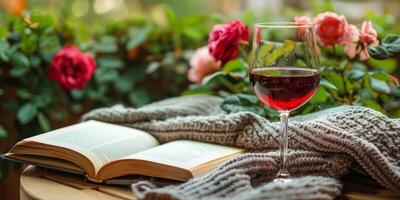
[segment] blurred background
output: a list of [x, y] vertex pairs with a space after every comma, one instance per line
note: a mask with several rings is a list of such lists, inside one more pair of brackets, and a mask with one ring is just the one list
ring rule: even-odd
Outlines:
[[[71, 0], [67, 1], [53, 0], [0, 0], [0, 65], [0, 149], [1, 153], [8, 151], [17, 141], [30, 136], [78, 122], [81, 115], [94, 108], [113, 105], [119, 103], [129, 106], [137, 107], [158, 100], [174, 96], [192, 94], [191, 83], [187, 80], [188, 60], [196, 48], [206, 45], [209, 31], [214, 24], [223, 23], [231, 19], [240, 18], [249, 26], [257, 22], [268, 21], [292, 21], [294, 16], [305, 15], [312, 16], [325, 11], [333, 11], [346, 16], [351, 23], [358, 24], [367, 19], [372, 21], [381, 38], [393, 34], [400, 34], [400, 1], [396, 0], [321, 0], [300, 1], [296, 0], [225, 0], [215, 1], [177, 0]], [[84, 51], [92, 53], [96, 57], [97, 69], [92, 81], [82, 90], [76, 90], [66, 93], [57, 85], [47, 79], [46, 70], [53, 55], [66, 44], [74, 44]], [[18, 199], [21, 166], [0, 159], [0, 199]], [[370, 66], [383, 66], [386, 72], [394, 74], [398, 77], [398, 58], [382, 61], [369, 60]], [[369, 102], [379, 110], [380, 105]], [[398, 117], [400, 113], [391, 113]]]

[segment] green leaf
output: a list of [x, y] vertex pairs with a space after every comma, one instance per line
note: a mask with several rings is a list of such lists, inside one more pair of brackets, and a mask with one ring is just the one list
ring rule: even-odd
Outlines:
[[52, 57], [57, 51], [61, 49], [61, 46], [59, 38], [54, 34], [45, 34], [40, 37], [39, 44], [39, 48], [43, 55], [44, 54], [49, 54], [49, 57]]
[[372, 77], [373, 77], [380, 80], [387, 81], [392, 81], [392, 78], [388, 73], [381, 71], [379, 72], [372, 73]]
[[394, 54], [400, 53], [400, 45], [391, 45], [389, 46], [385, 46], [385, 48], [391, 55]]
[[7, 133], [6, 129], [2, 126], [0, 124], [0, 139], [5, 138], [7, 137]]
[[357, 69], [352, 69], [354, 70], [351, 70], [349, 74], [349, 78], [352, 80], [359, 80], [363, 78], [365, 74], [365, 71]]
[[208, 85], [217, 81], [219, 78], [224, 77], [228, 74], [227, 73], [222, 71], [219, 71], [214, 73], [210, 75], [209, 75], [204, 78], [203, 79], [201, 83], [203, 85]]
[[26, 124], [30, 122], [36, 115], [37, 111], [37, 109], [35, 105], [31, 103], [26, 103], [19, 108], [17, 112], [17, 118], [21, 123], [22, 124]]
[[108, 97], [106, 96], [105, 95], [105, 94], [107, 90], [107, 85], [105, 84], [101, 85], [98, 88], [94, 89], [94, 88], [90, 90], [88, 90], [88, 96], [93, 99], [98, 100], [103, 100]]
[[105, 68], [114, 69], [118, 69], [123, 67], [123, 63], [120, 58], [114, 57], [102, 57], [97, 60], [97, 61], [99, 68]]
[[106, 35], [101, 37], [99, 42], [95, 43], [94, 48], [96, 52], [107, 53], [115, 53], [118, 49], [117, 42], [115, 37], [108, 35]]
[[29, 54], [35, 51], [37, 47], [38, 39], [37, 35], [33, 34], [25, 35], [26, 36], [22, 37], [22, 40], [20, 44], [20, 47], [23, 52]]
[[288, 59], [284, 59], [292, 56], [294, 52], [296, 47], [296, 43], [293, 41], [289, 40], [285, 40], [282, 46], [273, 50], [272, 53], [271, 53], [264, 57], [259, 59], [256, 64], [260, 66], [271, 66], [274, 62], [278, 62], [282, 61], [287, 62]]
[[400, 35], [391, 35], [382, 40], [382, 46], [384, 46], [388, 52], [390, 52], [392, 54], [399, 53], [400, 51]]
[[134, 91], [133, 91], [129, 94], [129, 98], [131, 102], [132, 103], [139, 107], [144, 105], [150, 103], [152, 99], [151, 95], [147, 90], [143, 89], [138, 89]]
[[371, 77], [371, 84], [370, 82], [372, 89], [374, 89], [376, 91], [380, 93], [384, 93], [389, 94], [391, 91], [389, 86], [387, 82]]
[[370, 99], [364, 99], [363, 102], [367, 107], [371, 108], [380, 112], [384, 112], [384, 110], [379, 104], [374, 101]]
[[21, 89], [17, 89], [18, 98], [19, 97], [22, 99], [30, 99], [32, 98], [32, 94], [29, 92], [30, 91], [24, 88], [19, 88]]
[[22, 32], [25, 28], [28, 25], [24, 22], [23, 17], [20, 17], [18, 18], [17, 19], [13, 21], [12, 28], [13, 31], [16, 32]]
[[10, 76], [17, 77], [23, 76], [25, 74], [29, 71], [30, 65], [29, 59], [23, 54], [19, 52], [14, 52], [11, 56], [10, 61], [13, 66], [10, 72]]
[[13, 66], [17, 66], [26, 67], [26, 68], [30, 66], [30, 64], [29, 60], [26, 55], [25, 55], [22, 53], [18, 52], [14, 52], [11, 56], [10, 61]]
[[20, 66], [14, 66], [10, 71], [10, 76], [15, 77], [20, 77], [26, 74], [29, 70], [29, 68]]
[[[344, 94], [344, 86], [343, 81], [340, 74], [333, 71], [328, 71], [324, 73], [324, 77], [325, 78], [321, 79], [322, 84], [320, 83], [322, 85], [327, 89], [329, 89], [332, 91], [336, 91], [340, 94]], [[328, 82], [332, 84], [325, 84], [325, 83], [324, 79], [328, 81]], [[331, 88], [330, 89], [331, 85], [333, 85], [338, 89]]]
[[328, 89], [337, 91], [338, 89], [336, 86], [327, 80], [326, 79], [322, 79], [320, 82], [320, 85], [326, 87]]
[[381, 46], [373, 47], [375, 46], [368, 46], [368, 51], [371, 57], [372, 57], [379, 60], [386, 59], [390, 57], [391, 55], [387, 50], [385, 47]]
[[174, 10], [169, 7], [167, 7], [166, 10], [166, 15], [170, 26], [174, 28], [176, 28], [178, 25], [177, 17], [174, 11]]
[[10, 48], [10, 46], [8, 42], [6, 41], [0, 41], [0, 59], [5, 62], [8, 62], [10, 58], [11, 53]]
[[237, 94], [226, 97], [222, 103], [221, 106], [222, 109], [228, 112], [241, 112], [245, 111], [252, 112], [259, 115], [264, 116], [266, 116], [266, 109], [260, 106], [260, 102], [257, 97], [253, 95], [241, 94]]
[[263, 44], [260, 49], [258, 53], [258, 57], [257, 55], [258, 58], [262, 58], [262, 59], [270, 54], [272, 50], [273, 50], [275, 45], [273, 43], [269, 43], [267, 44]]
[[142, 28], [137, 28], [137, 27], [129, 29], [129, 39], [127, 43], [126, 47], [128, 50], [136, 47], [142, 44], [146, 41], [153, 29], [151, 26], [149, 26]]
[[191, 40], [198, 41], [196, 40], [201, 40], [203, 38], [203, 34], [197, 29], [195, 27], [185, 26], [184, 26], [182, 30], [183, 35], [187, 37]]
[[383, 44], [381, 45], [386, 45], [384, 46], [395, 44], [400, 44], [400, 35], [391, 35], [383, 39], [381, 43]]
[[371, 83], [371, 78], [369, 74], [367, 74], [365, 75], [364, 84], [364, 88], [361, 89], [361, 98], [364, 99], [373, 99], [377, 98], [379, 94], [372, 88]]
[[397, 60], [393, 58], [388, 58], [390, 59], [380, 60], [372, 59], [368, 59], [368, 64], [375, 68], [382, 70], [384, 70], [389, 73], [393, 72], [397, 69], [398, 63], [398, 61]]
[[122, 93], [126, 93], [132, 90], [134, 85], [134, 83], [131, 79], [130, 77], [126, 76], [122, 76], [116, 80], [114, 84], [114, 86], [116, 90]]
[[114, 81], [118, 78], [118, 72], [116, 70], [112, 69], [102, 68], [100, 68], [95, 71], [95, 80], [99, 83], [109, 82]]
[[42, 112], [38, 112], [38, 116], [37, 114], [39, 124], [42, 130], [46, 132], [50, 131], [51, 129], [50, 123], [49, 122], [47, 118]]
[[70, 93], [73, 98], [77, 99], [81, 99], [83, 98], [85, 93], [84, 94], [83, 90], [77, 89], [75, 89], [70, 92]]
[[44, 14], [40, 12], [36, 11], [29, 13], [31, 14], [30, 18], [33, 24], [34, 23], [38, 23], [40, 29], [46, 29], [48, 27], [54, 26], [55, 23], [54, 20], [51, 15]]
[[241, 72], [246, 71], [246, 64], [243, 59], [235, 59], [230, 61], [226, 64], [223, 66], [222, 71], [227, 72]]
[[6, 26], [1, 26], [0, 29], [0, 40], [4, 40], [4, 42], [7, 38], [8, 34], [8, 27]]
[[44, 93], [40, 94], [34, 96], [33, 103], [37, 108], [46, 108], [52, 101], [52, 96], [50, 95], [46, 95], [45, 91]]
[[325, 87], [319, 87], [317, 91], [314, 95], [310, 101], [311, 104], [317, 104], [325, 102], [328, 98], [329, 94], [324, 88]]
[[198, 88], [194, 89], [188, 89], [182, 92], [181, 95], [181, 96], [185, 96], [196, 95], [200, 94], [213, 95], [213, 93], [210, 89], [204, 88]]
[[35, 67], [39, 68], [41, 63], [41, 61], [40, 57], [37, 56], [33, 54], [29, 56], [29, 59], [32, 66]]

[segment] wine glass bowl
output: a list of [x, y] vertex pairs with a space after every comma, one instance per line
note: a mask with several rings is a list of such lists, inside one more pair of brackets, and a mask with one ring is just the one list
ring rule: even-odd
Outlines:
[[320, 79], [319, 71], [314, 69], [302, 69], [291, 66], [284, 68], [256, 68], [250, 72], [250, 80], [254, 92], [260, 100], [271, 108], [278, 111], [284, 111], [289, 112], [301, 106], [309, 100], [317, 90]]
[[281, 119], [281, 129], [280, 154], [281, 152], [280, 169], [275, 180], [284, 181], [290, 180], [290, 175], [286, 168], [286, 154], [288, 146], [287, 127], [289, 113], [294, 110], [300, 107], [310, 100], [318, 88], [320, 79], [318, 48], [316, 44], [313, 28], [313, 24], [300, 24], [289, 22], [274, 22], [270, 23], [259, 23], [255, 25], [252, 50], [250, 54], [249, 65], [249, 76], [252, 89], [255, 94], [264, 104], [280, 113]]

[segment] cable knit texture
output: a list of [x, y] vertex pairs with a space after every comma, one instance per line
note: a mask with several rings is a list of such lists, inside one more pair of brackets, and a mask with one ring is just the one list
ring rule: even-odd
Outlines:
[[346, 173], [355, 160], [363, 169], [367, 173], [385, 187], [396, 192], [400, 192], [400, 120], [386, 117], [380, 113], [365, 107], [353, 106], [343, 106], [326, 110], [303, 116], [291, 118], [289, 124], [289, 145], [288, 166], [289, 170], [294, 177], [293, 181], [285, 183], [269, 182], [277, 172], [278, 163], [279, 133], [280, 122], [271, 122], [258, 115], [249, 112], [225, 113], [220, 107], [222, 99], [218, 97], [208, 96], [189, 96], [168, 99], [150, 104], [137, 109], [118, 106], [98, 109], [90, 112], [83, 116], [83, 120], [93, 119], [141, 129], [153, 135], [162, 143], [180, 139], [187, 139], [239, 147], [248, 149], [249, 153], [238, 157], [224, 164], [207, 175], [193, 179], [181, 184], [163, 187], [159, 187], [153, 183], [142, 181], [131, 186], [136, 196], [142, 199], [295, 199], [332, 199], [340, 194], [341, 186], [337, 179]]

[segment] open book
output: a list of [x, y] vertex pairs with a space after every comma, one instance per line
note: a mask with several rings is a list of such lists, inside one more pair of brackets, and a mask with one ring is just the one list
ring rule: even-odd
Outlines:
[[180, 140], [174, 141], [160, 145], [158, 141], [148, 133], [132, 128], [95, 121], [89, 121], [59, 129], [43, 134], [25, 139], [17, 143], [7, 154], [3, 155], [4, 158], [70, 172], [86, 174], [89, 180], [100, 182], [117, 177], [129, 175], [142, 175], [169, 179], [181, 181], [185, 181], [193, 177], [199, 176], [213, 169], [226, 160], [243, 153], [242, 149], [186, 140]]

